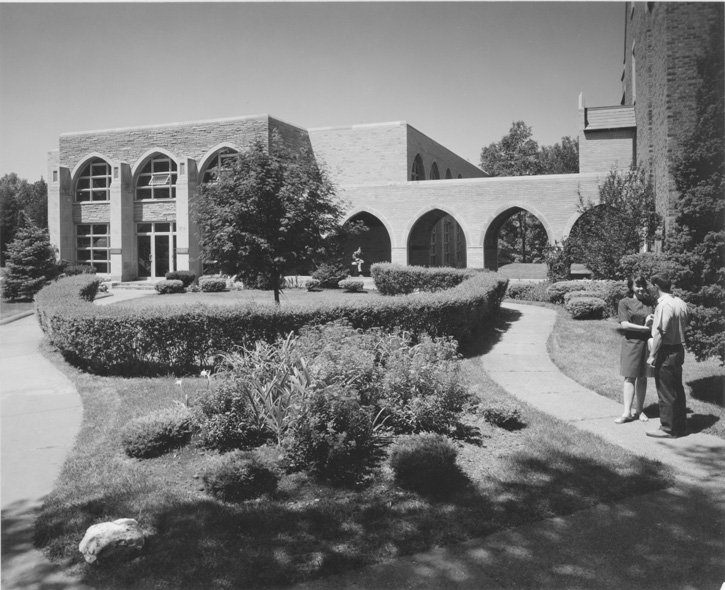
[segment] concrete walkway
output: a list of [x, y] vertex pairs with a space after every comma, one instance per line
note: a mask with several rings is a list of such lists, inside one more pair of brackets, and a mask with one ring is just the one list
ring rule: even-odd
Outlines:
[[[725, 441], [699, 433], [675, 440], [648, 440], [643, 431], [657, 427], [658, 421], [617, 425], [612, 420], [622, 412], [620, 404], [591, 392], [560, 374], [549, 359], [546, 344], [556, 313], [546, 308], [506, 303], [503, 312], [508, 324], [498, 343], [481, 359], [489, 375], [521, 400], [632, 451], [673, 466], [677, 474], [677, 484], [670, 489], [500, 532], [482, 539], [400, 559], [296, 586], [297, 590], [472, 589], [606, 589], [717, 590], [725, 580], [723, 515], [725, 511]], [[33, 316], [0, 327], [0, 354], [2, 423], [2, 588], [83, 590], [84, 585], [65, 576], [32, 548], [32, 521], [44, 495], [51, 490], [63, 460], [72, 445], [82, 417], [81, 403], [71, 383], [37, 351], [41, 333]], [[103, 304], [148, 294], [134, 291], [119, 291], [97, 303]]]
[[[18, 588], [30, 589], [79, 590], [85, 587], [62, 573], [60, 569], [47, 561], [32, 545], [34, 521], [43, 499], [53, 488], [63, 463], [73, 445], [82, 420], [82, 407], [80, 398], [72, 383], [39, 352], [39, 345], [43, 335], [34, 315], [19, 314], [15, 321], [0, 326], [0, 441], [2, 536], [2, 590]], [[101, 305], [124, 299], [147, 295], [149, 292], [119, 291], [96, 301]]]

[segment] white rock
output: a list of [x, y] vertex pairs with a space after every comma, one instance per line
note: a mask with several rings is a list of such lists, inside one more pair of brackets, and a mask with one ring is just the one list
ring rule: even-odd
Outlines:
[[94, 525], [89, 528], [79, 546], [79, 550], [87, 563], [93, 563], [99, 560], [114, 560], [129, 559], [137, 554], [144, 545], [144, 534], [136, 520], [126, 518]]

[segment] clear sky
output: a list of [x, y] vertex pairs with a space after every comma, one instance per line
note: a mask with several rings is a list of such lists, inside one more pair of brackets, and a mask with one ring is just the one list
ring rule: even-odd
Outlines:
[[621, 2], [425, 2], [243, 3], [1, 3], [0, 8], [0, 176], [12, 171], [31, 181], [47, 176], [47, 152], [58, 148], [59, 133], [231, 117], [266, 113], [303, 128], [372, 123], [403, 120], [477, 165], [481, 148], [500, 139], [517, 119], [533, 127], [533, 136], [540, 144], [550, 145], [577, 133], [578, 94], [583, 91], [587, 106], [606, 106], [620, 103], [625, 9]]

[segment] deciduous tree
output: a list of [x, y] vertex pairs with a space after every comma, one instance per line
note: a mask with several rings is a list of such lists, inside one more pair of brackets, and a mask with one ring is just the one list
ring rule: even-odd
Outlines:
[[261, 277], [273, 288], [275, 302], [279, 303], [280, 284], [285, 271], [300, 266], [321, 255], [329, 245], [330, 237], [339, 235], [343, 208], [325, 171], [317, 165], [310, 153], [304, 150], [292, 152], [275, 133], [268, 144], [260, 140], [220, 170], [213, 181], [203, 185], [197, 208], [197, 218], [201, 232], [201, 245], [204, 259], [214, 261], [224, 273], [246, 277]]

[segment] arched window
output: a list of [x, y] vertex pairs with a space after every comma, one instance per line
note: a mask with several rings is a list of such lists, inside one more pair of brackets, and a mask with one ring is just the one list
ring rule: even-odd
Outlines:
[[414, 160], [412, 169], [411, 174], [411, 180], [416, 181], [425, 180], [425, 175], [421, 156], [417, 154]]
[[450, 168], [446, 169], [445, 178], [446, 179], [452, 179], [452, 175], [450, 169], [448, 169]]
[[94, 158], [88, 162], [81, 172], [76, 181], [75, 200], [79, 202], [102, 201], [108, 201], [111, 181], [111, 166], [101, 158]]
[[206, 183], [212, 182], [219, 168], [228, 164], [237, 157], [238, 153], [231, 148], [223, 148], [210, 160], [203, 174], [203, 182]]
[[434, 162], [431, 167], [429, 178], [431, 180], [436, 180], [440, 179], [440, 175], [437, 163]]
[[136, 183], [136, 200], [163, 199], [172, 199], [176, 197], [177, 165], [175, 161], [168, 156], [160, 154], [150, 159], [138, 175]]

